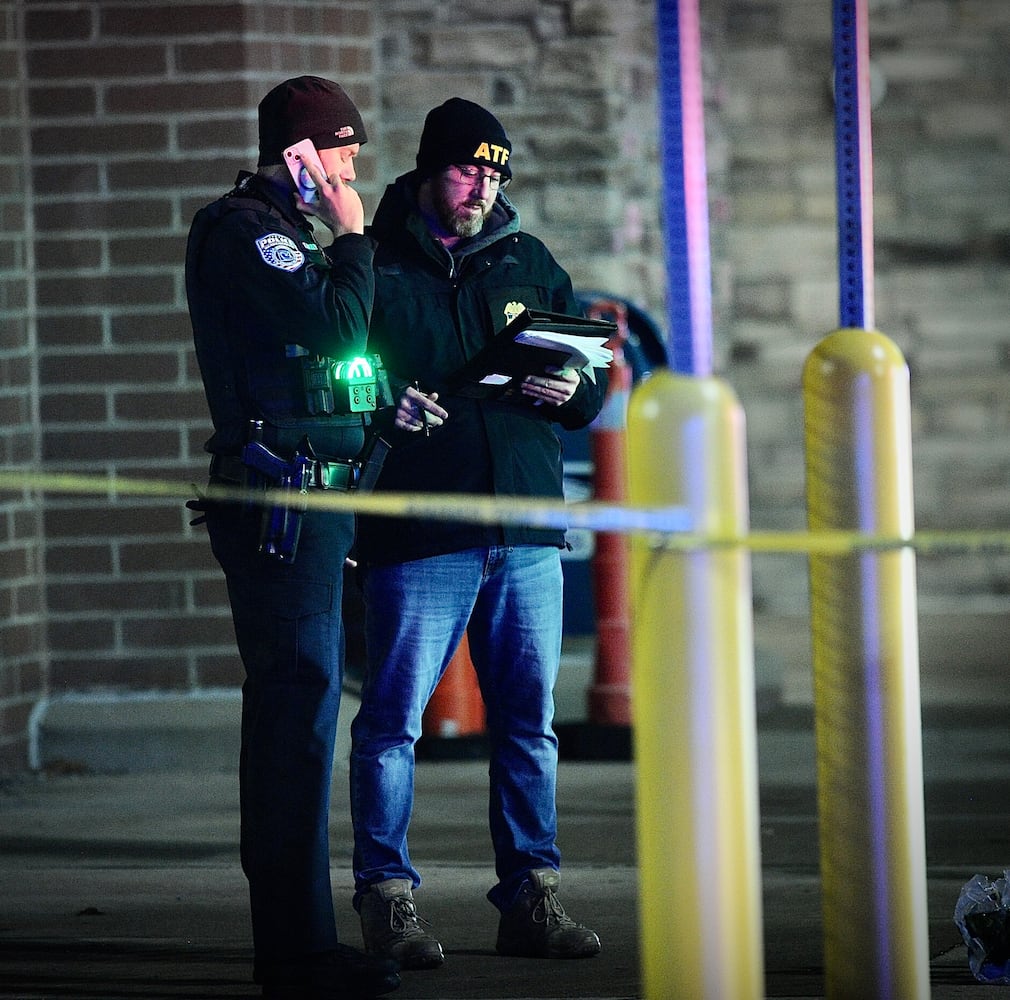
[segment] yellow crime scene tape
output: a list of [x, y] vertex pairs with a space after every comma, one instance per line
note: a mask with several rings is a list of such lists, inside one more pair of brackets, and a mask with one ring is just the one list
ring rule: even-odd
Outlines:
[[740, 536], [722, 536], [691, 531], [691, 513], [682, 507], [646, 507], [589, 501], [560, 502], [552, 498], [492, 498], [485, 495], [341, 492], [316, 490], [294, 494], [279, 489], [252, 490], [214, 485], [199, 487], [172, 481], [9, 469], [0, 471], [0, 493], [42, 492], [104, 497], [110, 501], [131, 497], [188, 500], [198, 498], [222, 502], [241, 502], [267, 506], [287, 505], [308, 509], [393, 517], [420, 517], [476, 523], [525, 524], [536, 527], [557, 527], [647, 536], [651, 546], [681, 551], [744, 547], [755, 553], [837, 555], [911, 548], [922, 554], [971, 553], [1010, 553], [1010, 530], [916, 532], [908, 537], [871, 534], [854, 530], [752, 531]]

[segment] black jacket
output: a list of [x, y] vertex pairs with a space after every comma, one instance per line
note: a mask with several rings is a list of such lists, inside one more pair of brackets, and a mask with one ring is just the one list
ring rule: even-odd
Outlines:
[[302, 355], [321, 355], [341, 359], [364, 353], [374, 288], [372, 240], [357, 234], [342, 235], [324, 251], [315, 244], [311, 228], [287, 195], [256, 175], [241, 171], [232, 191], [195, 214], [187, 247], [186, 286], [197, 354], [215, 432], [205, 447], [212, 453], [239, 454], [252, 418], [265, 421], [264, 442], [288, 456], [306, 433], [317, 454], [341, 458], [354, 457], [364, 437], [360, 416], [311, 416], [303, 387]]
[[[368, 233], [377, 241], [375, 298], [368, 347], [383, 357], [395, 391], [416, 379], [424, 391], [440, 390], [446, 377], [482, 348], [521, 307], [579, 315], [570, 279], [539, 239], [520, 231], [518, 214], [502, 192], [482, 233], [449, 252], [429, 234], [415, 206], [416, 175], [406, 174], [387, 188]], [[585, 426], [600, 412], [606, 389], [606, 373], [597, 369], [595, 384], [584, 374], [574, 397], [560, 408], [441, 396], [440, 401], [450, 418], [427, 439], [419, 433], [398, 434], [377, 486], [382, 490], [413, 493], [439, 492], [562, 499], [562, 446], [551, 421], [573, 430]], [[564, 545], [564, 531], [520, 526], [483, 525], [449, 521], [363, 517], [359, 519], [358, 556], [362, 562], [398, 562], [474, 547], [527, 544]]]

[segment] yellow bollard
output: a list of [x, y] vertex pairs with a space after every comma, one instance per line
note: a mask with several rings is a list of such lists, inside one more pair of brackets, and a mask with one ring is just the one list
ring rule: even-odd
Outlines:
[[[637, 785], [641, 957], [645, 996], [651, 1000], [758, 1000], [764, 993], [753, 642], [749, 553], [740, 546], [680, 552], [654, 547], [640, 534], [632, 541], [632, 696]], [[732, 391], [716, 378], [679, 375], [663, 369], [638, 386], [631, 396], [628, 417], [629, 500], [636, 505], [687, 507], [693, 515], [695, 531], [736, 538], [747, 534], [745, 419]]]
[[[810, 556], [810, 571], [820, 840], [827, 998], [908, 1000], [930, 996], [915, 567], [913, 548], [880, 552]], [[825, 337], [808, 357], [803, 374], [805, 417], [808, 521], [810, 530], [847, 529], [911, 539], [914, 531], [908, 369], [897, 347], [879, 332], [844, 328]]]

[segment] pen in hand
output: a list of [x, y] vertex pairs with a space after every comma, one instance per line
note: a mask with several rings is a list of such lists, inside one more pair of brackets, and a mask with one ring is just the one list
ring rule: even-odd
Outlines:
[[[430, 438], [430, 428], [428, 420], [427, 410], [422, 406], [419, 405], [420, 415], [422, 422], [422, 427], [425, 438]], [[419, 382], [415, 379], [413, 383], [413, 386], [418, 393], [421, 393]]]

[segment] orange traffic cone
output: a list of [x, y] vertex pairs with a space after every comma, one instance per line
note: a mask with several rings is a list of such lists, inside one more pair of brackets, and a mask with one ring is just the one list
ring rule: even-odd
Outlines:
[[477, 735], [485, 732], [486, 718], [485, 709], [473, 665], [470, 657], [468, 640], [465, 633], [432, 696], [422, 718], [422, 733], [426, 736], [445, 738]]
[[[596, 619], [597, 644], [594, 679], [588, 694], [588, 714], [590, 722], [598, 725], [631, 726], [630, 635], [630, 607], [628, 565], [629, 551], [626, 537], [617, 532], [597, 532], [591, 566]], [[608, 393], [603, 409], [590, 428], [590, 447], [593, 464], [594, 497], [599, 501], [622, 503], [626, 498], [626, 414], [632, 383], [632, 371], [625, 358], [623, 344], [628, 335], [627, 310], [621, 302], [601, 301], [588, 310], [590, 318], [612, 317], [617, 323], [617, 331], [608, 343], [615, 355], [609, 369]]]

